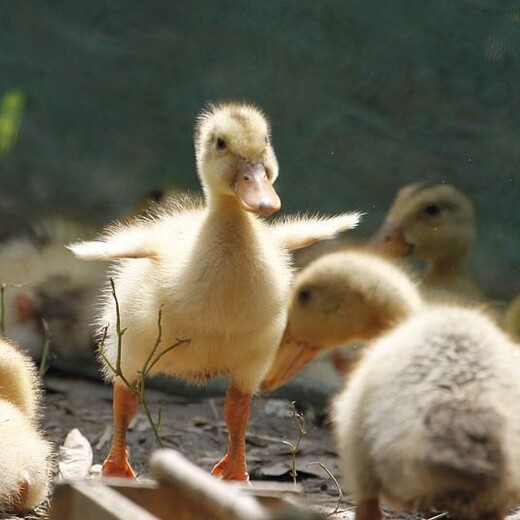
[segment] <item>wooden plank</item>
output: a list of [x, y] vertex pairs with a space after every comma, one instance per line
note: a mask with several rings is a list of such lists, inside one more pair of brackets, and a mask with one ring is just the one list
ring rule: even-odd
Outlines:
[[52, 500], [49, 520], [158, 520], [158, 517], [147, 511], [116, 491], [104, 485], [100, 480], [92, 479], [60, 484], [56, 485]]
[[227, 482], [223, 485], [237, 489], [241, 493], [252, 496], [261, 504], [272, 513], [281, 510], [288, 510], [292, 507], [302, 507], [304, 502], [303, 489], [302, 485], [296, 484], [262, 481], [255, 481], [249, 483]]
[[156, 451], [151, 457], [149, 468], [152, 476], [176, 494], [176, 513], [181, 504], [194, 515], [185, 519], [201, 518], [215, 520], [268, 520], [270, 516], [269, 511], [257, 501], [254, 497], [241, 493], [235, 488], [227, 486], [205, 471], [188, 461], [179, 453], [173, 450], [163, 449]]
[[231, 483], [221, 481], [190, 462], [174, 450], [158, 450], [152, 457], [149, 470], [157, 480], [144, 479], [134, 480], [118, 478], [99, 478], [57, 484], [51, 506], [50, 520], [158, 520], [193, 520], [197, 519], [214, 520], [268, 520], [281, 511], [295, 513], [289, 518], [299, 518], [303, 511], [301, 507], [302, 487], [279, 483], [257, 482], [252, 484], [235, 482]]

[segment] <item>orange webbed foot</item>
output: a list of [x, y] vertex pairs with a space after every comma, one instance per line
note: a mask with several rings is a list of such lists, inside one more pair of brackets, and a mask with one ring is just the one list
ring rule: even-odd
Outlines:
[[249, 481], [249, 475], [245, 469], [239, 464], [233, 464], [233, 461], [230, 461], [229, 456], [226, 454], [213, 468], [211, 472], [214, 476], [217, 476], [224, 480]]
[[102, 470], [102, 476], [121, 477], [133, 479], [137, 479], [137, 476], [130, 464], [127, 456], [121, 457], [114, 457], [110, 455], [103, 461]]
[[227, 463], [227, 454], [212, 468], [211, 473], [212, 475], [221, 477], [223, 473]]

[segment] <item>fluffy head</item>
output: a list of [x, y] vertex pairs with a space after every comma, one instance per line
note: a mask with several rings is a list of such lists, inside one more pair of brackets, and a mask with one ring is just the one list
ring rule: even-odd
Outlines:
[[268, 180], [273, 184], [278, 175], [278, 166], [274, 152], [270, 142], [270, 125], [266, 117], [258, 108], [249, 104], [232, 102], [220, 104], [210, 104], [198, 117], [195, 130], [195, 149], [198, 172], [205, 190], [209, 188], [218, 192], [232, 194], [232, 188], [241, 163], [260, 164], [264, 166]]
[[414, 283], [400, 268], [379, 256], [359, 251], [345, 251], [325, 255], [308, 266], [295, 279], [292, 292], [287, 329], [289, 336], [297, 341], [304, 341], [316, 348], [334, 346], [356, 339], [370, 339], [382, 332], [410, 314], [421, 305], [421, 299]]
[[262, 385], [263, 392], [270, 391], [289, 380], [305, 365], [311, 361], [325, 349], [337, 346], [358, 339], [370, 339], [381, 334], [421, 306], [421, 299], [414, 284], [405, 273], [385, 259], [361, 251], [347, 251], [325, 255], [307, 266], [297, 277], [293, 285], [285, 337], [278, 349]]
[[395, 256], [412, 255], [422, 259], [434, 261], [465, 256], [474, 240], [476, 232], [475, 213], [472, 203], [462, 192], [450, 185], [439, 183], [414, 183], [401, 189], [398, 193], [384, 223], [372, 242], [377, 247]]

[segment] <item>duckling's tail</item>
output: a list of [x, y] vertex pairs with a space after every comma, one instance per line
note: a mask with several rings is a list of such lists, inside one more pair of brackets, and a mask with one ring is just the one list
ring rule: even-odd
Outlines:
[[438, 402], [426, 412], [424, 423], [429, 449], [423, 451], [422, 462], [428, 470], [446, 481], [457, 481], [464, 485], [487, 485], [500, 480], [505, 473], [505, 459], [503, 451], [503, 441], [504, 419], [497, 411], [484, 405], [477, 405], [464, 401], [456, 402]]
[[361, 220], [362, 214], [358, 212], [350, 212], [329, 217], [321, 216], [310, 216], [306, 215], [289, 217], [281, 221], [275, 221], [271, 226], [271, 230], [281, 245], [287, 249], [292, 250], [309, 246], [317, 242], [333, 238], [342, 232], [356, 227]]

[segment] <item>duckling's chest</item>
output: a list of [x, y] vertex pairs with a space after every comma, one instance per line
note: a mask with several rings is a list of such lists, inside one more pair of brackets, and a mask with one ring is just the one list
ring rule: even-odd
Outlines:
[[255, 234], [226, 228], [213, 230], [211, 234], [198, 241], [192, 248], [176, 278], [171, 281], [171, 290], [174, 297], [168, 309], [186, 324], [194, 324], [198, 329], [219, 330], [226, 329], [239, 332], [268, 323], [285, 308], [292, 272], [288, 255], [270, 242], [267, 236], [260, 238]]

